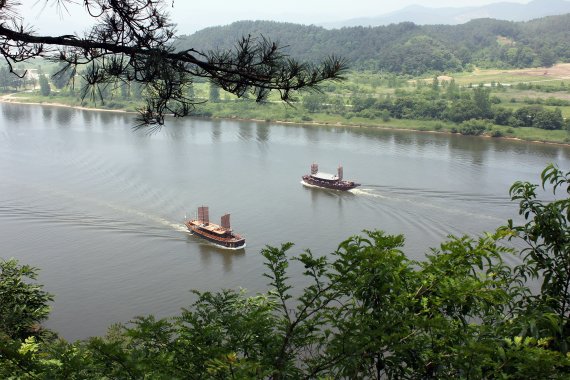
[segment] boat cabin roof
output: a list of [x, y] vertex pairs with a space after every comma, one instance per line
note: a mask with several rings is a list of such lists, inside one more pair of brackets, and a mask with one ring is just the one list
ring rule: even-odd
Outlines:
[[317, 172], [316, 174], [312, 174], [312, 177], [319, 179], [327, 180], [331, 181], [332, 180], [338, 180], [338, 179], [337, 175], [321, 172]]
[[203, 229], [215, 234], [222, 235], [227, 234], [228, 230], [214, 223], [205, 224], [201, 224], [200, 222], [196, 220], [192, 220], [191, 222], [193, 225], [198, 226]]

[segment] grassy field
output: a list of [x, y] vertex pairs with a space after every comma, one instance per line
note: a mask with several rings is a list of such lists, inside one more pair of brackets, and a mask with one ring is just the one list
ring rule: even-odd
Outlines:
[[472, 72], [452, 74], [457, 84], [466, 86], [470, 84], [476, 85], [482, 83], [486, 84], [495, 83], [500, 83], [508, 85], [514, 85], [521, 82], [545, 85], [546, 86], [559, 86], [561, 81], [570, 86], [570, 64], [564, 63], [547, 68], [512, 69], [506, 70], [475, 70]]

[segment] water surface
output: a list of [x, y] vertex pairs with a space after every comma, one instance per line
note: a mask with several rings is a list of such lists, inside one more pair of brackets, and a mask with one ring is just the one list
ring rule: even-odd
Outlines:
[[[307, 247], [319, 255], [329, 253], [344, 239], [367, 228], [406, 235], [405, 253], [411, 258], [420, 260], [428, 249], [436, 246], [449, 234], [474, 234], [492, 230], [516, 216], [517, 208], [508, 198], [508, 189], [515, 180], [538, 181], [538, 174], [551, 161], [567, 169], [570, 165], [570, 149], [560, 146], [429, 133], [369, 129], [280, 125], [265, 123], [194, 119], [173, 120], [157, 134], [132, 132], [133, 115], [42, 106], [0, 104], [0, 254], [41, 268], [40, 280], [56, 298], [48, 325], [70, 340], [103, 334], [109, 324], [148, 314], [172, 316], [192, 301], [191, 289], [209, 290], [244, 287], [253, 292], [266, 290], [263, 262], [259, 252], [266, 244], [275, 245], [294, 241], [296, 254]], [[182, 223], [200, 205], [209, 205], [211, 218], [217, 221], [224, 212], [231, 212], [233, 228], [247, 238], [247, 249], [237, 252], [217, 249], [188, 234]], [[338, 164], [343, 163], [345, 177], [364, 184], [350, 194], [302, 187], [299, 180], [315, 160], [325, 172], [334, 172]]]

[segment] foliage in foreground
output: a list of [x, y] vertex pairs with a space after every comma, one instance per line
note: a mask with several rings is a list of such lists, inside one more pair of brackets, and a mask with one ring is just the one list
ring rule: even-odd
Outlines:
[[[0, 340], [0, 378], [148, 378], [152, 379], [303, 378], [453, 378], [554, 379], [570, 377], [569, 341], [570, 261], [568, 219], [570, 198], [545, 202], [538, 200], [537, 185], [517, 181], [511, 189], [512, 199], [520, 202], [520, 213], [527, 222], [520, 226], [511, 221], [496, 232], [476, 238], [452, 237], [428, 253], [423, 261], [408, 260], [403, 251], [404, 237], [371, 230], [342, 242], [333, 254], [318, 257], [309, 250], [291, 257], [292, 243], [263, 249], [270, 291], [252, 297], [238, 291], [196, 292], [197, 302], [174, 318], [158, 320], [151, 316], [137, 318], [128, 324], [112, 326], [106, 336], [70, 343], [29, 327], [45, 318], [44, 309], [51, 298], [38, 285], [22, 282], [23, 275], [34, 279], [35, 269], [20, 267], [12, 260], [0, 263], [0, 305], [13, 305], [0, 309], [2, 322]], [[542, 174], [542, 186], [569, 193], [570, 175], [549, 165]], [[520, 252], [521, 264], [513, 268], [503, 261], [504, 256], [518, 253], [502, 244], [505, 239], [522, 239], [527, 247]], [[290, 278], [295, 270], [302, 270], [305, 287], [296, 289]], [[531, 293], [526, 284], [531, 277], [542, 285], [539, 293]], [[26, 308], [39, 302], [39, 308]]]

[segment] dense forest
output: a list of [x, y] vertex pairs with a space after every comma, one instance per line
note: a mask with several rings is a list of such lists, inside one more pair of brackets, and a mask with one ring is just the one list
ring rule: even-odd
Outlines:
[[408, 22], [377, 27], [356, 27], [328, 30], [321, 27], [266, 21], [243, 21], [224, 26], [207, 28], [189, 36], [180, 37], [178, 47], [182, 49], [191, 48], [209, 50], [229, 48], [236, 45], [236, 36], [262, 36], [276, 42], [287, 42], [284, 51], [291, 56], [306, 61], [316, 61], [332, 54], [348, 59], [351, 68], [391, 72], [401, 74], [419, 75], [428, 72], [455, 72], [467, 69], [473, 65], [479, 67], [514, 68], [538, 66], [550, 66], [555, 63], [570, 61], [570, 14], [543, 18], [525, 22], [514, 22], [489, 19], [477, 19], [461, 25], [429, 25], [421, 26]]

